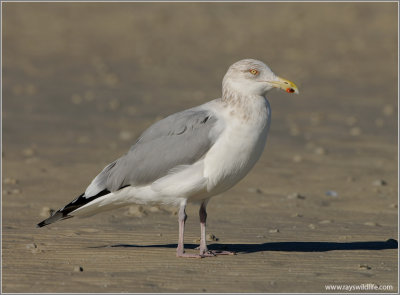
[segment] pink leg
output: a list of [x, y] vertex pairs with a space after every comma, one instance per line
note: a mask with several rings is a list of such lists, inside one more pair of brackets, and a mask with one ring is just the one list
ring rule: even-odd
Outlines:
[[177, 257], [194, 258], [202, 258], [203, 256], [196, 254], [191, 254], [185, 253], [184, 248], [184, 232], [185, 222], [187, 218], [187, 216], [185, 210], [186, 204], [182, 204], [180, 208], [178, 215], [179, 229], [179, 235], [177, 251], [176, 255]]
[[206, 223], [207, 215], [206, 208], [208, 201], [209, 200], [207, 200], [202, 203], [199, 211], [200, 223], [201, 232], [200, 243], [199, 250], [200, 248], [200, 256], [205, 257], [210, 257], [218, 255], [235, 255], [235, 253], [230, 251], [214, 250], [208, 250], [206, 242]]

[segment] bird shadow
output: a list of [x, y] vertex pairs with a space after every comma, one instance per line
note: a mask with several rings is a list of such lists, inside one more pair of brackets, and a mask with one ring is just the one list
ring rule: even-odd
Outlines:
[[[298, 252], [322, 252], [338, 250], [375, 250], [398, 249], [398, 240], [390, 239], [386, 241], [375, 241], [353, 242], [274, 242], [255, 244], [218, 244], [214, 243], [207, 246], [211, 250], [227, 250], [239, 253], [251, 253], [267, 251]], [[116, 244], [114, 245], [110, 245], [91, 247], [92, 248], [107, 248], [111, 247], [134, 248], [176, 248], [177, 244], [142, 245], [128, 244]], [[190, 249], [194, 249], [199, 245], [195, 244], [185, 244], [185, 248]]]

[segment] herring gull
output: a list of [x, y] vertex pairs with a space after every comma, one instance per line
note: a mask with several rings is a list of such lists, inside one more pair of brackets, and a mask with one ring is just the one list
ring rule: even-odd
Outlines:
[[[209, 251], [206, 244], [206, 207], [210, 198], [227, 190], [236, 184], [250, 171], [262, 154], [266, 142], [271, 120], [271, 112], [270, 105], [265, 94], [273, 88], [280, 88], [289, 93], [298, 93], [298, 88], [293, 82], [276, 76], [267, 65], [260, 61], [252, 59], [243, 59], [230, 66], [222, 81], [222, 97], [192, 108], [171, 115], [157, 122], [144, 131], [127, 153], [104, 168], [92, 181], [84, 193], [40, 223], [38, 227], [75, 216], [89, 216], [107, 210], [133, 204], [163, 204], [179, 206], [178, 220], [179, 226], [179, 237], [176, 253], [178, 257], [202, 257], [233, 253], [228, 251]], [[188, 202], [200, 203], [199, 213], [201, 229], [199, 254], [185, 253], [184, 248], [184, 229], [187, 216], [185, 210]]]

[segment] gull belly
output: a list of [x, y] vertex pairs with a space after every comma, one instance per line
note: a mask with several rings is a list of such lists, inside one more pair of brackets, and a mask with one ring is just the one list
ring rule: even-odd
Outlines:
[[233, 186], [243, 178], [251, 169], [259, 159], [264, 149], [266, 143], [271, 117], [271, 111], [269, 101], [264, 97], [256, 97], [244, 108], [253, 115], [249, 116], [242, 112], [243, 110], [230, 105], [219, 113], [224, 119], [226, 125], [224, 131], [214, 145], [207, 154], [204, 160], [204, 175], [207, 180], [207, 190], [210, 196], [224, 192]]

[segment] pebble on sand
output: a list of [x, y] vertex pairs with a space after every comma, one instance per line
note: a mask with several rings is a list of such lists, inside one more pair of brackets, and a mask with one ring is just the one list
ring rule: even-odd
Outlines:
[[376, 179], [378, 180], [374, 180], [372, 183], [372, 185], [377, 186], [383, 186], [387, 185], [387, 182], [386, 181], [381, 179]]
[[371, 267], [365, 264], [360, 264], [359, 267], [361, 269], [365, 269], [370, 270], [371, 268]]
[[288, 199], [299, 199], [304, 200], [306, 197], [305, 196], [298, 193], [298, 192], [294, 192], [296, 193], [293, 193], [287, 196]]
[[361, 132], [361, 128], [357, 127], [354, 127], [349, 130], [350, 135], [354, 136], [358, 136], [361, 135], [362, 131]]
[[10, 184], [14, 185], [18, 183], [18, 180], [10, 177], [6, 177], [5, 179], [4, 177], [3, 183], [6, 184]]
[[78, 272], [83, 272], [83, 267], [81, 266], [74, 266], [73, 271]]
[[291, 125], [290, 128], [290, 135], [293, 136], [298, 136], [300, 133], [300, 131], [297, 125]]
[[[211, 233], [206, 235], [206, 241], [208, 242], [217, 241], [220, 239], [218, 238], [213, 234]], [[194, 239], [193, 242], [198, 243], [200, 242], [200, 239]]]
[[303, 157], [299, 155], [294, 155], [293, 160], [293, 162], [298, 163], [302, 161], [303, 159]]
[[325, 149], [322, 147], [317, 147], [314, 151], [315, 154], [320, 155], [325, 155], [327, 153]]
[[371, 226], [379, 226], [381, 225], [375, 222], [370, 222], [372, 221], [368, 222], [365, 222], [364, 225]]
[[271, 229], [270, 228], [269, 233], [279, 233], [280, 232], [279, 229], [275, 228], [277, 229]]
[[259, 188], [258, 188], [251, 187], [246, 190], [251, 193], [263, 194], [263, 191]]
[[303, 217], [303, 214], [298, 213], [294, 213], [296, 214], [291, 215], [291, 217]]
[[3, 194], [6, 195], [18, 194], [21, 193], [21, 190], [16, 188], [15, 189], [7, 190], [3, 190]]
[[32, 252], [30, 253], [36, 254], [41, 252], [42, 251], [38, 248], [37, 244], [33, 243], [28, 244], [26, 245], [26, 249], [30, 250]]
[[338, 195], [338, 193], [336, 191], [330, 190], [324, 193], [327, 194], [325, 195], [332, 197], [337, 197]]
[[310, 224], [307, 226], [311, 229], [316, 229], [316, 226], [315, 225], [311, 223], [312, 224]]
[[137, 205], [131, 205], [133, 206], [129, 206], [128, 210], [126, 214], [126, 215], [131, 216], [138, 217], [142, 217], [146, 215], [147, 215], [147, 213], [144, 209], [143, 206]]
[[148, 208], [149, 212], [153, 213], [162, 211], [161, 210], [160, 207], [156, 206], [151, 206], [150, 208], [149, 206], [149, 210]]
[[215, 234], [210, 233], [206, 235], [206, 241], [210, 241], [209, 242], [213, 241], [217, 241], [220, 239], [218, 238], [214, 235]]
[[129, 140], [133, 139], [133, 135], [132, 133], [128, 131], [122, 130], [121, 132], [120, 130], [119, 137], [120, 139], [124, 141], [129, 141]]
[[24, 156], [29, 157], [33, 156], [34, 154], [35, 156], [35, 152], [34, 149], [30, 148], [25, 148], [22, 152]]
[[392, 116], [394, 113], [394, 107], [391, 105], [386, 105], [384, 106], [382, 111], [385, 116]]

